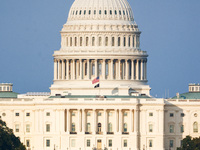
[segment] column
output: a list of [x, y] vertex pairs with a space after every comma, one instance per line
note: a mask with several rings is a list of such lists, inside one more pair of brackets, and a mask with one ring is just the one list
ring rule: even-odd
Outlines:
[[145, 60], [144, 65], [144, 69], [145, 67], [144, 72], [145, 72], [144, 75], [144, 80], [147, 80], [147, 60]]
[[67, 58], [66, 63], [66, 79], [69, 80], [69, 60]]
[[138, 115], [139, 115], [139, 111], [140, 110], [136, 109], [134, 111], [134, 125], [135, 129], [134, 127], [134, 132], [138, 133], [139, 129], [138, 131], [139, 124], [139, 120]]
[[91, 60], [87, 59], [87, 79], [90, 79], [90, 61]]
[[119, 131], [121, 135], [122, 133], [122, 111], [123, 110], [119, 109]]
[[121, 64], [121, 60], [119, 58], [118, 63], [118, 78], [120, 81], [121, 77], [121, 66], [120, 68]]
[[130, 39], [130, 43], [131, 43], [130, 47], [133, 48], [134, 46], [133, 36], [131, 34]]
[[132, 69], [130, 70], [132, 70], [131, 75], [131, 80], [134, 80], [134, 60], [131, 60], [132, 65]]
[[75, 61], [77, 60], [73, 59], [72, 68], [72, 78], [74, 81], [75, 77]]
[[84, 135], [85, 133], [85, 109], [82, 109], [82, 131]]
[[115, 125], [116, 123], [115, 131], [115, 135], [118, 131], [119, 127], [119, 116], [118, 111], [119, 110], [115, 109], [115, 117], [116, 122]]
[[126, 72], [125, 79], [128, 80], [128, 71], [129, 69], [128, 64], [128, 60], [129, 59], [125, 60], [126, 66]]
[[83, 70], [82, 59], [79, 60], [80, 64], [80, 79], [84, 78], [83, 77]]
[[77, 132], [81, 132], [81, 118], [80, 114], [81, 116], [80, 109], [76, 110], [78, 111], [78, 127]]
[[58, 70], [57, 65], [57, 61], [58, 60], [54, 59], [54, 80], [57, 80], [58, 78], [58, 71], [57, 68]]
[[133, 132], [133, 111], [134, 110], [130, 109], [130, 132]]
[[60, 69], [61, 71], [60, 66], [60, 60], [58, 60], [58, 80], [60, 80]]
[[64, 128], [65, 130], [63, 131], [67, 132], [67, 110], [65, 108], [64, 113]]
[[141, 60], [141, 70], [140, 74], [141, 72], [140, 79], [141, 80], [145, 79], [144, 78], [143, 73], [143, 67], [144, 69], [143, 64], [144, 66], [143, 60]]
[[103, 59], [102, 62], [103, 60], [102, 65], [102, 77], [104, 81], [105, 79], [105, 61], [107, 60]]
[[97, 116], [96, 111], [97, 110], [93, 109], [93, 115], [94, 119], [93, 130], [93, 134], [96, 134], [96, 127], [97, 123], [96, 120]]
[[62, 60], [62, 80], [66, 79], [65, 78], [65, 69], [64, 60]]
[[137, 59], [136, 66], [136, 80], [139, 80], [139, 59]]
[[70, 128], [71, 122], [70, 124], [71, 119], [69, 118], [71, 118], [70, 114], [70, 110], [68, 108], [67, 110], [67, 132], [70, 133]]
[[104, 109], [104, 134], [107, 134], [107, 111], [108, 110]]
[[111, 70], [111, 75], [110, 79], [113, 80], [113, 59], [110, 60], [111, 65], [110, 72]]
[[95, 59], [95, 79], [98, 75], [98, 61], [99, 60]]
[[137, 43], [137, 39], [135, 35], [134, 37], [134, 47], [136, 48]]
[[79, 75], [79, 69], [80, 71], [79, 67], [80, 65], [79, 64], [81, 63], [78, 63], [78, 59], [75, 63], [76, 68], [76, 72], [75, 79], [78, 79]]

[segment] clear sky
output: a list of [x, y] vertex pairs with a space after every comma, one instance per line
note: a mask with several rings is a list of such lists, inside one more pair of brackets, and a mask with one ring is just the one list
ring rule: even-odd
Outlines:
[[[0, 0], [0, 62], [1, 66], [0, 71], [0, 82], [10, 82], [14, 84], [14, 91], [19, 93], [34, 92], [48, 92], [49, 88], [53, 81], [53, 52], [60, 49], [60, 33], [62, 26], [67, 20], [69, 9], [74, 0]], [[133, 10], [135, 20], [142, 32], [141, 37], [141, 48], [148, 52], [148, 76], [149, 84], [152, 88], [151, 93], [152, 96], [165, 97], [165, 91], [169, 92], [170, 97], [174, 96], [177, 92], [188, 92], [188, 83], [200, 83], [200, 77], [200, 0], [129, 0]]]

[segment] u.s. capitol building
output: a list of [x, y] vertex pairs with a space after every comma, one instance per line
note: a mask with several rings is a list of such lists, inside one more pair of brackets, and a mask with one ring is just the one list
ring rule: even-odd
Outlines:
[[103, 149], [114, 150], [162, 150], [169, 149], [174, 150], [181, 145], [182, 140], [187, 134], [195, 137], [199, 136], [200, 104], [200, 85], [196, 84], [189, 84], [189, 93], [179, 94], [171, 99], [161, 99], [150, 97], [150, 87], [147, 80], [147, 52], [140, 49], [140, 31], [137, 24], [135, 23], [132, 10], [127, 0], [75, 0], [69, 12], [68, 19], [61, 32], [61, 49], [54, 52], [54, 78], [53, 83], [50, 88], [51, 93], [35, 93], [19, 94], [12, 92], [12, 84], [6, 83], [0, 83], [0, 115], [2, 120], [6, 121], [7, 125], [14, 130], [15, 135], [19, 137], [29, 150], [88, 150], [95, 149], [99, 150]]

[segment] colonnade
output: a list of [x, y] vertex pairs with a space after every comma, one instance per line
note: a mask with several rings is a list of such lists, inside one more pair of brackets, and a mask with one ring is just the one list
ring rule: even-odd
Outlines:
[[[114, 134], [118, 133], [125, 134], [133, 133], [137, 133], [139, 129], [138, 128], [138, 110], [130, 109], [123, 110], [121, 109], [108, 110], [106, 109], [87, 109], [65, 109], [64, 112], [64, 129], [66, 133], [73, 134], [81, 133], [86, 134]], [[91, 114], [92, 119], [88, 120], [87, 115], [88, 111], [92, 113]], [[98, 113], [100, 112], [102, 113], [102, 117], [101, 122], [98, 118]], [[109, 113], [112, 112], [114, 116], [112, 117], [115, 119], [110, 120], [109, 117]], [[87, 125], [89, 122], [91, 125], [91, 130], [89, 131], [88, 132]], [[128, 113], [128, 119], [125, 120], [124, 112]], [[128, 131], [124, 132], [124, 126], [125, 122], [127, 125], [127, 130]], [[109, 123], [112, 123], [113, 127], [109, 132]], [[72, 124], [74, 124], [75, 128], [76, 129], [72, 129]], [[101, 129], [102, 130], [97, 129], [100, 127], [99, 124], [101, 124]], [[73, 119], [73, 117], [72, 112], [74, 115], [75, 119]]]
[[147, 59], [54, 59], [54, 80], [89, 80], [95, 78], [99, 76], [101, 80], [147, 80]]

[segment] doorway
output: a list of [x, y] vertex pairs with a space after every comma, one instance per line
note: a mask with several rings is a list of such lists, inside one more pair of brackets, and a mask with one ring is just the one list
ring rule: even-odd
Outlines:
[[102, 140], [98, 139], [97, 142], [97, 150], [102, 150]]

